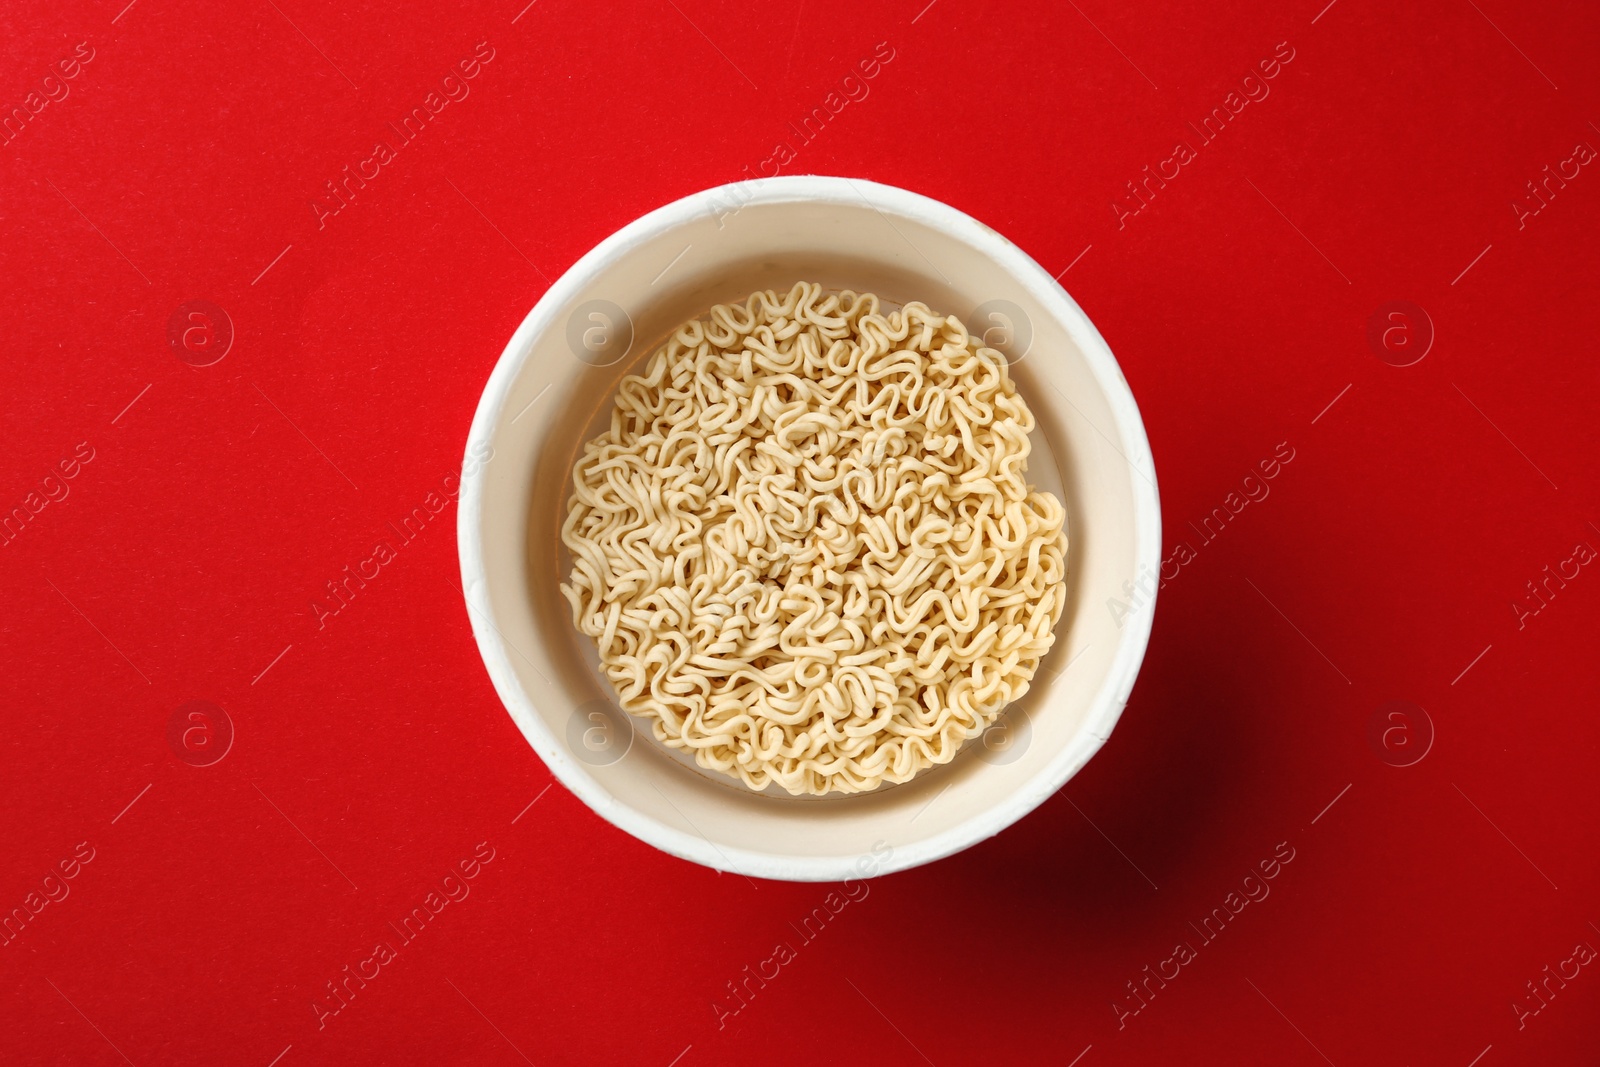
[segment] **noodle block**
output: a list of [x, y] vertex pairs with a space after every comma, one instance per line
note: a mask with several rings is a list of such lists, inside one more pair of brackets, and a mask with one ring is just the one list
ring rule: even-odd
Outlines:
[[607, 430], [585, 444], [577, 461], [562, 536], [573, 563], [563, 588], [578, 630], [593, 641], [622, 710], [650, 724], [657, 740], [758, 791], [774, 782], [792, 794], [857, 793], [904, 781], [951, 758], [1028, 690], [1064, 607], [1067, 545], [1063, 504], [1026, 481], [1033, 415], [1013, 386], [1003, 354], [982, 345], [959, 320], [914, 303], [884, 314], [877, 296], [801, 282], [785, 293], [762, 291], [685, 324], [616, 393]]

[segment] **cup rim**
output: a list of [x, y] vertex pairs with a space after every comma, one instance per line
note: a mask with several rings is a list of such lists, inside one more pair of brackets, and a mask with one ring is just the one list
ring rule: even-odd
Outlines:
[[524, 736], [556, 778], [602, 818], [635, 837], [680, 858], [732, 873], [789, 881], [834, 881], [907, 869], [943, 858], [999, 833], [1043, 803], [1077, 773], [1107, 740], [1127, 701], [1147, 648], [1157, 596], [1120, 631], [1116, 651], [1090, 702], [1088, 716], [1075, 733], [1037, 774], [1003, 798], [931, 838], [894, 847], [891, 855], [863, 873], [860, 853], [802, 856], [718, 844], [672, 826], [614, 796], [573, 757], [535, 709], [512, 664], [507, 645], [483, 604], [474, 604], [473, 592], [485, 590], [488, 579], [482, 543], [484, 469], [467, 461], [482, 444], [490, 443], [506, 412], [510, 391], [532, 353], [536, 337], [557, 326], [556, 313], [611, 265], [650, 240], [730, 203], [743, 207], [797, 202], [859, 204], [922, 224], [956, 238], [992, 260], [1061, 324], [1081, 353], [1108, 404], [1132, 489], [1135, 573], [1159, 573], [1161, 516], [1154, 462], [1140, 412], [1115, 357], [1086, 313], [1044, 268], [1004, 236], [960, 210], [926, 196], [865, 179], [814, 175], [791, 175], [729, 183], [704, 189], [652, 210], [612, 233], [579, 258], [537, 301], [507, 343], [484, 388], [466, 441], [458, 502], [457, 536], [463, 593], [473, 634], [497, 694]]

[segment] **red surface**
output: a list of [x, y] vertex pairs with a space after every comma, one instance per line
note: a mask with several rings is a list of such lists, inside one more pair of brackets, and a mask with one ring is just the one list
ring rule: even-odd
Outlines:
[[[1591, 1064], [1600, 1034], [1600, 969], [1567, 961], [1600, 941], [1600, 844], [1594, 791], [1600, 571], [1590, 564], [1519, 619], [1526, 583], [1599, 545], [1595, 355], [1600, 177], [1584, 166], [1533, 216], [1511, 207], [1541, 171], [1600, 141], [1600, 8], [1506, 3], [1199, 3], [1134, 11], [1117, 4], [807, 3], [767, 13], [724, 0], [662, 0], [611, 13], [558, 0], [490, 5], [60, 0], [5, 6], [0, 98], [41, 107], [0, 151], [0, 335], [6, 339], [1, 507], [41, 506], [0, 549], [6, 694], [0, 908], [39, 906], [0, 946], [0, 1062], [22, 1064], [678, 1063], [1020, 1063]], [[894, 58], [783, 170], [869, 177], [941, 198], [997, 227], [1063, 279], [1119, 356], [1146, 417], [1160, 476], [1168, 551], [1194, 550], [1162, 592], [1146, 666], [1115, 736], [1064, 792], [1000, 837], [933, 866], [876, 880], [809, 943], [792, 929], [830, 887], [746, 882], [659, 854], [599, 820], [551, 779], [499, 705], [478, 659], [457, 586], [453, 501], [336, 615], [310, 605], [456, 470], [477, 396], [504, 342], [552, 277], [621, 224], [675, 197], [752, 172], [880, 41]], [[308, 204], [485, 40], [494, 59], [340, 211], [321, 220]], [[320, 1020], [314, 1002], [485, 841], [494, 858], [337, 1013]], [[1395, 368], [1367, 344], [1368, 317], [1398, 299], [1424, 307], [1438, 336], [1420, 363]], [[226, 309], [235, 337], [221, 361], [194, 368], [168, 346], [168, 317], [196, 298]], [[1282, 42], [1294, 58], [1203, 148], [1190, 130]], [[1295, 458], [1209, 543], [1192, 529], [1285, 441]], [[1121, 229], [1111, 202], [1182, 137], [1196, 155]], [[1397, 699], [1425, 707], [1437, 736], [1417, 763], [1419, 724], [1370, 742], [1373, 713]], [[1128, 987], [1183, 941], [1194, 956], [1134, 1014]], [[727, 990], [781, 942], [796, 955], [741, 1008]], [[224, 759], [199, 767], [223, 720], [170, 721], [191, 700], [219, 706], [235, 732]], [[1194, 927], [1246, 887], [1258, 895], [1208, 943]], [[1244, 880], [1284, 842], [1294, 857], [1270, 882]], [[94, 52], [67, 82], [43, 80], [82, 41]], [[1576, 976], [1526, 1006], [1547, 965]]]

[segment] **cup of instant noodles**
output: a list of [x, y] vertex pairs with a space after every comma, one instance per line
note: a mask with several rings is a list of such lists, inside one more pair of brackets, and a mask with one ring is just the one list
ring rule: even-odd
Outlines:
[[995, 231], [940, 201], [861, 179], [796, 175], [710, 188], [649, 213], [602, 241], [547, 290], [509, 341], [485, 388], [466, 444], [458, 528], [463, 587], [474, 634], [495, 689], [524, 736], [561, 782], [611, 824], [673, 855], [744, 876], [822, 882], [887, 873], [940, 859], [999, 832], [1049, 798], [1099, 750], [1124, 708], [1150, 634], [1160, 556], [1159, 504], [1152, 458], [1135, 400], [1099, 331], [1047, 271]]

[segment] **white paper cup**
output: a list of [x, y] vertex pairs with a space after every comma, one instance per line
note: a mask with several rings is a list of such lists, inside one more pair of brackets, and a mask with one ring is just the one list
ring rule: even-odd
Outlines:
[[[474, 633], [493, 684], [524, 736], [561, 782], [606, 820], [658, 848], [712, 868], [775, 880], [832, 881], [904, 869], [952, 854], [999, 832], [1051, 796], [1099, 749], [1120, 716], [1147, 646], [1160, 558], [1160, 518], [1152, 457], [1137, 407], [1114, 358], [1093, 324], [1045, 270], [998, 233], [945, 204], [896, 188], [856, 179], [797, 175], [707, 189], [649, 213], [601, 242], [549, 288], [512, 337], [485, 387], [469, 436], [460, 493], [458, 538], [464, 590]], [[565, 574], [560, 536], [575, 458], [609, 408], [620, 377], [637, 369], [681, 322], [761, 288], [785, 291], [797, 280], [875, 293], [889, 303], [921, 300], [936, 311], [954, 314], [1013, 359], [1012, 377], [1037, 418], [1028, 478], [1063, 499], [1068, 517], [1068, 596], [1054, 644], [1028, 694], [946, 765], [930, 768], [908, 783], [857, 795], [799, 798], [771, 790], [761, 795], [658, 744], [646, 722], [622, 715], [598, 670], [593, 642], [576, 631], [559, 586]]]

